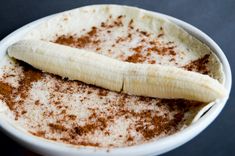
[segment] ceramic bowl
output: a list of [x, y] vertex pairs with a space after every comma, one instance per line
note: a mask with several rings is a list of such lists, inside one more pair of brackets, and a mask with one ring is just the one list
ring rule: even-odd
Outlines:
[[[128, 154], [129, 156], [133, 155], [135, 156], [139, 155], [143, 156], [152, 155], [158, 155], [166, 152], [176, 148], [187, 142], [196, 136], [206, 128], [219, 114], [225, 105], [228, 98], [216, 101], [214, 105], [202, 116], [200, 116], [198, 120], [183, 130], [172, 135], [162, 138], [158, 140], [138, 145], [128, 147], [120, 148], [113, 148], [109, 150], [101, 148], [85, 147], [77, 148], [71, 145], [67, 145], [60, 143], [53, 142], [48, 140], [33, 136], [22, 131], [18, 129], [8, 121], [3, 117], [5, 116], [0, 115], [0, 126], [3, 131], [12, 138], [19, 143], [35, 152], [43, 155], [56, 156], [65, 156], [63, 155], [73, 156], [77, 155], [84, 156], [90, 155], [95, 156], [112, 156], [116, 155], [119, 156]], [[211, 38], [201, 31], [193, 26], [181, 20], [159, 13], [153, 12], [151, 13], [157, 14], [166, 18], [185, 29], [188, 32], [209, 46], [212, 50], [218, 57], [222, 63], [225, 76], [225, 82], [224, 86], [230, 93], [231, 85], [231, 72], [229, 64], [227, 59], [223, 52], [220, 48]], [[36, 26], [54, 15], [49, 16], [30, 23], [15, 31], [3, 39], [0, 43], [0, 59], [6, 54], [6, 50], [8, 46], [17, 41], [20, 40], [25, 33]]]

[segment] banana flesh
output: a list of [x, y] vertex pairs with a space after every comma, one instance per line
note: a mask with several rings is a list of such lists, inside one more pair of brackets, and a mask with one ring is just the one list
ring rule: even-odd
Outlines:
[[227, 95], [226, 89], [216, 80], [210, 77], [209, 76], [175, 67], [159, 65], [143, 64], [137, 64], [125, 62], [110, 58], [106, 56], [85, 50], [70, 47], [49, 42], [36, 40], [23, 40], [11, 45], [8, 49], [8, 54], [9, 56], [23, 61], [41, 70], [74, 80], [78, 80], [83, 82], [101, 87], [114, 91], [122, 92], [133, 95], [148, 96], [162, 98], [180, 98], [204, 102], [210, 102]]

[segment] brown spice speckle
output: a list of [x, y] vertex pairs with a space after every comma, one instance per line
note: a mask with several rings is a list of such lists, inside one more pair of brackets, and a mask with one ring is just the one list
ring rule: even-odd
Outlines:
[[185, 68], [186, 70], [198, 72], [203, 74], [207, 74], [209, 73], [209, 69], [207, 65], [207, 64], [209, 61], [210, 54], [207, 54], [203, 56], [203, 57], [196, 60], [192, 61], [188, 64], [182, 67]]

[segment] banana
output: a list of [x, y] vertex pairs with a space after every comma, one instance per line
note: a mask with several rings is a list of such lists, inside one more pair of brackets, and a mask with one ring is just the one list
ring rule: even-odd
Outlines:
[[11, 45], [8, 49], [8, 56], [24, 61], [41, 70], [74, 80], [78, 80], [90, 84], [105, 88], [113, 91], [122, 92], [133, 95], [148, 96], [162, 98], [180, 98], [204, 102], [210, 102], [226, 96], [227, 92], [223, 85], [216, 80], [210, 77], [209, 76], [175, 67], [159, 65], [143, 64], [137, 64], [125, 62], [110, 58], [106, 56], [89, 51], [70, 47], [49, 42], [34, 40], [23, 40]]

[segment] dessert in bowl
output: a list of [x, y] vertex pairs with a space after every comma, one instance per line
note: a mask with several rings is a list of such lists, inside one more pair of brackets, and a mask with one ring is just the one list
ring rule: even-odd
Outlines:
[[[19, 40], [34, 40], [52, 42], [80, 49], [87, 50], [124, 62], [139, 64], [156, 64], [166, 66], [171, 66], [207, 75], [221, 83], [229, 91], [231, 84], [231, 76], [229, 66], [224, 55], [214, 42], [198, 30], [180, 21], [167, 16], [131, 7], [112, 5], [97, 5], [80, 8], [57, 14], [38, 21], [20, 30], [2, 41], [1, 82], [1, 124], [4, 129], [19, 140], [27, 144], [31, 148], [42, 154], [57, 155], [75, 155], [79, 154], [84, 155], [92, 154], [103, 155], [118, 155], [128, 153], [132, 155], [144, 155], [159, 154], [178, 146], [200, 133], [219, 113], [228, 97], [210, 102], [204, 102], [173, 98], [169, 99], [131, 95], [102, 88], [92, 85], [43, 72], [21, 61], [17, 61], [6, 55], [6, 48]], [[200, 116], [213, 105], [213, 106], [201, 119]], [[185, 31], [192, 33], [191, 35]]]

